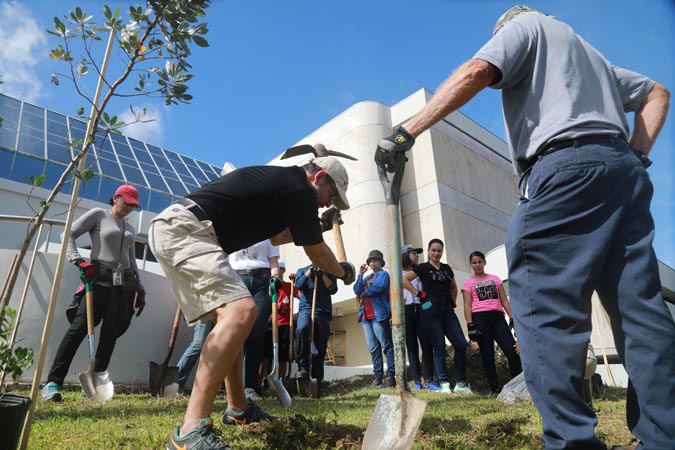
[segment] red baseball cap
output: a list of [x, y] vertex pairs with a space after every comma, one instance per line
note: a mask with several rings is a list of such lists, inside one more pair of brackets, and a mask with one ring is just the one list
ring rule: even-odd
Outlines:
[[114, 194], [114, 197], [121, 196], [124, 202], [131, 205], [140, 206], [139, 198], [139, 194], [136, 188], [130, 185], [122, 185], [118, 187]]

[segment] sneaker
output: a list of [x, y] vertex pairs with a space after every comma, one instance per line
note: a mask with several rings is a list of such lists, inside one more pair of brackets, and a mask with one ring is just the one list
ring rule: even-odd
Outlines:
[[269, 415], [252, 402], [249, 402], [248, 406], [242, 411], [236, 411], [230, 408], [227, 408], [223, 416], [223, 425], [244, 425], [265, 420], [270, 421], [276, 419], [276, 417]]
[[41, 389], [41, 397], [43, 401], [47, 401], [60, 402], [62, 401], [62, 396], [59, 390], [58, 385], [54, 382], [49, 382]]
[[300, 379], [307, 379], [309, 378], [309, 374], [307, 369], [305, 368], [300, 368], [297, 373], [297, 378]]
[[452, 390], [449, 383], [447, 382], [443, 382], [445, 383], [441, 383], [440, 388], [440, 392], [446, 394], [451, 394], [452, 392]]
[[262, 397], [257, 393], [255, 389], [251, 388], [245, 388], [244, 390], [245, 396], [249, 401], [254, 402], [258, 402], [262, 400]]
[[421, 382], [414, 382], [413, 389], [413, 390], [418, 391], [424, 389], [423, 384], [422, 386]]
[[425, 385], [425, 389], [428, 390], [435, 392], [439, 392], [441, 391], [441, 387], [438, 386], [435, 382], [431, 381]]
[[394, 376], [389, 376], [391, 377], [387, 377], [387, 380], [382, 382], [382, 383], [381, 387], [386, 388], [392, 388], [396, 387], [396, 380]]
[[375, 377], [372, 382], [371, 385], [377, 387], [382, 386], [383, 382], [382, 383], [382, 378]]
[[176, 428], [167, 446], [167, 450], [193, 450], [202, 449], [225, 450], [230, 450], [232, 449], [219, 438], [221, 431], [217, 430], [213, 428], [213, 420], [210, 418], [205, 418], [200, 421], [199, 427], [182, 437], [178, 436], [181, 427]]
[[454, 392], [457, 393], [470, 395], [473, 394], [469, 384], [464, 382], [459, 382], [455, 385], [454, 390]]

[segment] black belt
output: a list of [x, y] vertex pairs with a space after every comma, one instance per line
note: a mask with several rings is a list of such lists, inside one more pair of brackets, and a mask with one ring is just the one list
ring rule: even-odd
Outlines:
[[539, 153], [539, 155], [546, 155], [562, 149], [594, 144], [610, 144], [625, 143], [625, 141], [622, 137], [606, 134], [601, 135], [589, 135], [576, 138], [557, 141], [552, 142], [544, 146]]
[[265, 274], [269, 275], [271, 272], [269, 268], [259, 268], [257, 269], [256, 269], [237, 270], [237, 273], [241, 275], [248, 275]]
[[179, 198], [175, 203], [183, 206], [189, 211], [200, 221], [209, 220], [208, 216], [206, 214], [201, 207], [197, 203], [192, 200], [185, 198]]

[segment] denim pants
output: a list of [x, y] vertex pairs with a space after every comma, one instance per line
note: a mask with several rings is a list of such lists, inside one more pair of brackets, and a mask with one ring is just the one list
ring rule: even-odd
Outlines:
[[522, 370], [520, 358], [515, 350], [515, 341], [505, 320], [504, 313], [500, 311], [485, 311], [472, 313], [473, 322], [476, 327], [481, 333], [478, 343], [482, 359], [482, 363], [484, 372], [489, 385], [492, 391], [496, 391], [499, 387], [497, 372], [495, 362], [495, 358], [494, 343], [496, 342], [502, 350], [508, 361], [511, 377], [518, 375]]
[[393, 348], [391, 326], [388, 319], [381, 321], [375, 319], [371, 320], [363, 319], [361, 323], [363, 327], [370, 354], [373, 365], [373, 373], [376, 379], [382, 379], [384, 375], [382, 353], [384, 352], [387, 363], [387, 376], [392, 378], [395, 374], [394, 352]]
[[194, 326], [193, 339], [179, 360], [177, 364], [179, 371], [179, 390], [182, 391], [191, 373], [199, 359], [204, 342], [213, 327], [213, 321], [201, 321]]
[[595, 436], [596, 415], [584, 400], [582, 390], [586, 353], [591, 331], [591, 295], [595, 289], [609, 316], [617, 351], [630, 378], [626, 402], [628, 427], [640, 441], [639, 449], [675, 449], [675, 325], [663, 299], [656, 258], [652, 247], [654, 224], [649, 210], [653, 188], [646, 171], [627, 144], [616, 143], [612, 145], [595, 144], [568, 148], [540, 157], [532, 168], [529, 180], [528, 199], [524, 199], [512, 218], [506, 242], [509, 276], [510, 298], [515, 319], [526, 383], [542, 419], [546, 449], [606, 449], [605, 444]]
[[443, 321], [443, 330], [445, 337], [447, 337], [454, 349], [454, 357], [455, 379], [456, 383], [467, 383], [466, 373], [467, 361], [467, 348], [468, 344], [456, 314], [449, 302], [445, 302], [445, 311], [442, 317]]
[[271, 298], [269, 294], [269, 288], [270, 276], [265, 273], [257, 273], [250, 275], [239, 274], [241, 279], [249, 290], [253, 298], [257, 308], [257, 314], [255, 322], [251, 331], [244, 344], [244, 384], [246, 388], [258, 389], [258, 378], [259, 368], [262, 360], [263, 352], [264, 339], [267, 321], [271, 313]]
[[422, 308], [420, 314], [419, 329], [425, 342], [432, 347], [433, 359], [433, 364], [439, 383], [443, 383], [448, 382], [446, 355], [446, 347], [444, 331], [444, 299], [440, 298], [431, 298], [426, 302], [432, 304], [426, 309]]
[[[324, 361], [327, 349], [328, 342], [330, 335], [330, 328], [331, 314], [318, 311], [315, 312], [314, 332], [312, 340], [311, 351], [312, 356], [310, 377], [317, 379], [319, 383], [324, 379]], [[311, 308], [299, 309], [297, 322], [298, 368], [302, 368], [307, 369], [309, 365], [308, 361], [310, 350], [309, 344], [311, 329]]]
[[[425, 382], [429, 382], [433, 380], [433, 351], [432, 346], [428, 343], [423, 335], [420, 323], [420, 316], [421, 304], [410, 304], [404, 306], [405, 320], [405, 329], [407, 354], [413, 381], [417, 383], [421, 383], [421, 376], [423, 376]], [[420, 366], [419, 349], [421, 344], [422, 350], [422, 366], [420, 371]]]

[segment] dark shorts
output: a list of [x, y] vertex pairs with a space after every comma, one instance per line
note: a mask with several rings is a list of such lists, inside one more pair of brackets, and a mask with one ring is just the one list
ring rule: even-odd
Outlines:
[[[289, 325], [278, 326], [279, 354], [279, 361], [288, 361], [289, 343]], [[263, 357], [270, 359], [273, 357], [272, 332], [272, 327], [271, 323], [268, 323], [265, 335], [263, 350]]]

